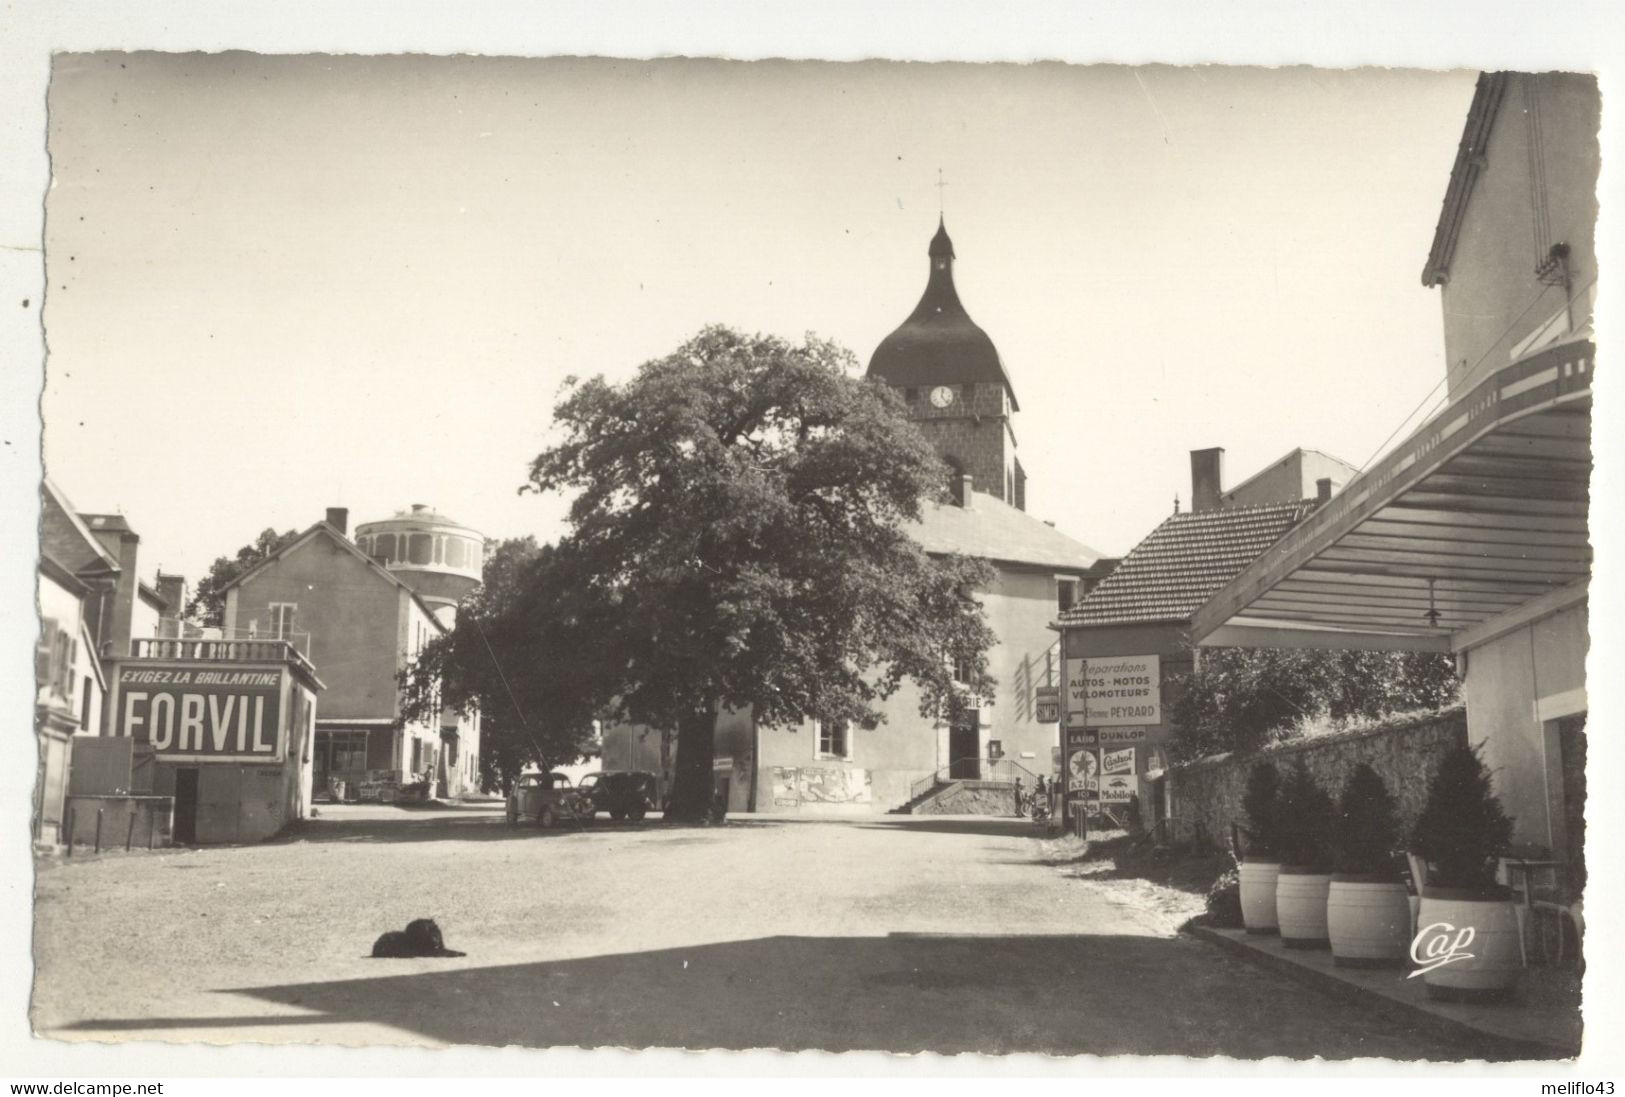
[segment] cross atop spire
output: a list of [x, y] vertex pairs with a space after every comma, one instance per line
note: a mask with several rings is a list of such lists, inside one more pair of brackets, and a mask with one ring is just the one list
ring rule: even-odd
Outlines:
[[948, 185], [943, 178], [942, 170], [939, 168], [937, 172], [938, 180], [934, 186], [938, 189], [939, 195], [939, 218], [944, 214], [944, 188]]

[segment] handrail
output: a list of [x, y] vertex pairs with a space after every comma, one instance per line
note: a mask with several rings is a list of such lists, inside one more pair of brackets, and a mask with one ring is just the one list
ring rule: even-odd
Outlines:
[[[1018, 769], [1031, 778], [1034, 788], [1039, 775], [1020, 763], [1008, 758], [990, 759], [980, 756], [967, 756], [956, 760], [911, 783], [910, 800], [921, 796], [937, 785], [950, 783], [955, 780], [1000, 780], [997, 776], [998, 767], [1002, 765]], [[994, 770], [994, 776], [984, 776], [957, 778], [953, 776], [954, 769], [968, 762], [976, 762], [979, 775], [985, 767]]]

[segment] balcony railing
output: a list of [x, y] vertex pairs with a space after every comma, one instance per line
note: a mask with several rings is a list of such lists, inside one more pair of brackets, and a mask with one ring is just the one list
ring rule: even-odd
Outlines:
[[291, 641], [282, 639], [203, 639], [137, 638], [131, 641], [131, 657], [137, 659], [221, 662], [287, 662], [300, 666], [308, 672], [314, 673], [314, 668]]

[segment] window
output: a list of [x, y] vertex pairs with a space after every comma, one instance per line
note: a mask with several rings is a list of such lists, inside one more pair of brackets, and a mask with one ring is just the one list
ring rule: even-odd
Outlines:
[[1081, 598], [1080, 581], [1076, 576], [1056, 575], [1056, 595], [1058, 611], [1063, 613], [1073, 608]]
[[82, 731], [88, 732], [93, 730], [90, 725], [91, 721], [92, 689], [92, 679], [87, 675], [82, 681], [80, 727]]
[[850, 757], [849, 726], [846, 721], [831, 721], [820, 720], [815, 721], [818, 733], [818, 757], [837, 758], [845, 759]]
[[368, 733], [364, 730], [341, 730], [327, 734], [330, 742], [331, 772], [349, 771], [364, 771], [367, 767], [367, 739]]
[[268, 609], [270, 617], [269, 627], [271, 636], [284, 639], [291, 639], [294, 631], [295, 616], [297, 607], [295, 603], [276, 603], [269, 603]]
[[41, 639], [36, 649], [36, 677], [40, 686], [63, 701], [72, 710], [75, 682], [75, 666], [77, 658], [77, 640], [66, 630], [56, 625], [54, 620], [47, 619], [42, 630]]
[[953, 665], [953, 680], [958, 684], [969, 685], [973, 683], [976, 677], [976, 663], [974, 659], [966, 658], [955, 658]]

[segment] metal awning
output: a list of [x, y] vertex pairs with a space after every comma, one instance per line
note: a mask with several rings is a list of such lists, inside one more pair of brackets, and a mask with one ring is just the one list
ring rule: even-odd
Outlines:
[[1217, 592], [1195, 615], [1192, 634], [1203, 646], [1354, 647], [1449, 651], [1482, 641], [1486, 627], [1537, 611], [1547, 612], [1584, 598], [1592, 557], [1588, 533], [1593, 342], [1577, 341], [1554, 346], [1510, 364], [1462, 395]]

